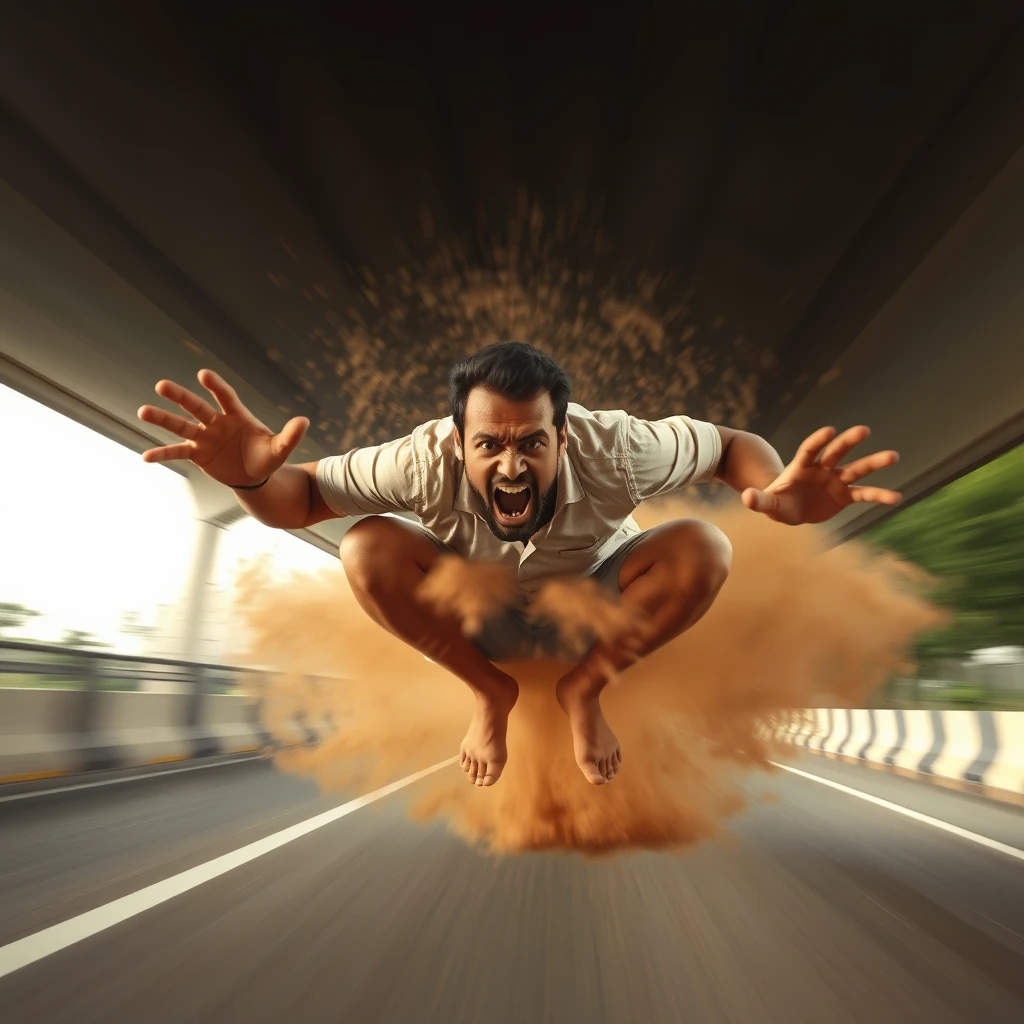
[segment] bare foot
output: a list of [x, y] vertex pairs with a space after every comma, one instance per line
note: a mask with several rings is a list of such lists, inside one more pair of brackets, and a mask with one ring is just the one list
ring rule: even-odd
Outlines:
[[489, 696], [478, 695], [476, 707], [467, 732], [460, 747], [460, 764], [470, 784], [484, 787], [493, 785], [499, 778], [507, 760], [506, 734], [508, 716], [518, 697], [518, 686], [511, 680], [511, 686], [499, 689]]
[[598, 695], [591, 686], [583, 684], [566, 677], [556, 686], [556, 697], [569, 719], [573, 740], [575, 760], [587, 780], [594, 785], [602, 785], [612, 780], [619, 769], [622, 759], [618, 741], [608, 725], [601, 709]]

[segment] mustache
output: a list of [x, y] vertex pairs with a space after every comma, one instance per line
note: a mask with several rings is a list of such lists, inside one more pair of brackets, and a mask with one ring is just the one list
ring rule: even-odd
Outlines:
[[493, 479], [491, 485], [492, 490], [498, 486], [506, 485], [511, 486], [536, 486], [536, 483], [532, 476], [522, 476], [514, 480], [508, 480], [507, 478]]

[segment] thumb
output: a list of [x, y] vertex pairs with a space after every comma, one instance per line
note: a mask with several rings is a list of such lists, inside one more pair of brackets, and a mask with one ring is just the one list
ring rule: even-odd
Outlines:
[[756, 512], [770, 515], [778, 511], [779, 499], [774, 493], [769, 493], [753, 488], [746, 488], [741, 495], [741, 499], [745, 507]]
[[304, 417], [295, 417], [287, 422], [283, 428], [271, 441], [271, 450], [275, 456], [281, 458], [282, 462], [288, 458], [302, 440], [309, 426], [309, 420]]

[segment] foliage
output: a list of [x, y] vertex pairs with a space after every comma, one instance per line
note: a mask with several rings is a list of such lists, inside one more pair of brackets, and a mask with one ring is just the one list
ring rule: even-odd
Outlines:
[[90, 633], [74, 629], [66, 628], [57, 643], [62, 646], [78, 648], [97, 647], [109, 647], [110, 645], [94, 638]]
[[1024, 446], [1020, 446], [952, 483], [927, 498], [894, 515], [868, 533], [867, 540], [921, 566], [937, 580], [933, 598], [951, 610], [954, 618], [948, 627], [921, 638], [917, 655], [926, 662], [945, 657], [959, 658], [973, 650], [986, 647], [1024, 644]]
[[42, 613], [18, 603], [0, 602], [0, 635], [9, 630], [20, 630], [30, 619], [39, 617]]

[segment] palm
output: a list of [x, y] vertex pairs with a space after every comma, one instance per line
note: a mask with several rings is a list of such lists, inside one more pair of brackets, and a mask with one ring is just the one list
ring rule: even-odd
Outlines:
[[899, 457], [895, 451], [884, 451], [861, 457], [844, 466], [838, 464], [853, 448], [869, 436], [868, 427], [853, 427], [836, 437], [833, 428], [821, 428], [804, 441], [793, 460], [773, 482], [761, 492], [751, 488], [744, 492], [743, 499], [748, 508], [761, 512], [776, 521], [793, 525], [825, 522], [854, 502], [898, 503], [902, 497], [894, 491], [858, 483], [868, 474], [896, 463]]
[[219, 409], [192, 392], [171, 381], [160, 381], [156, 387], [157, 393], [180, 406], [190, 416], [184, 416], [148, 405], [139, 409], [139, 417], [146, 422], [159, 426], [179, 436], [182, 442], [149, 450], [142, 457], [147, 461], [156, 462], [188, 459], [212, 478], [230, 486], [246, 486], [261, 482], [279, 468], [302, 439], [309, 422], [302, 417], [294, 418], [276, 435], [252, 415], [240, 400], [232, 387], [212, 371], [202, 370], [198, 378], [216, 399]]

